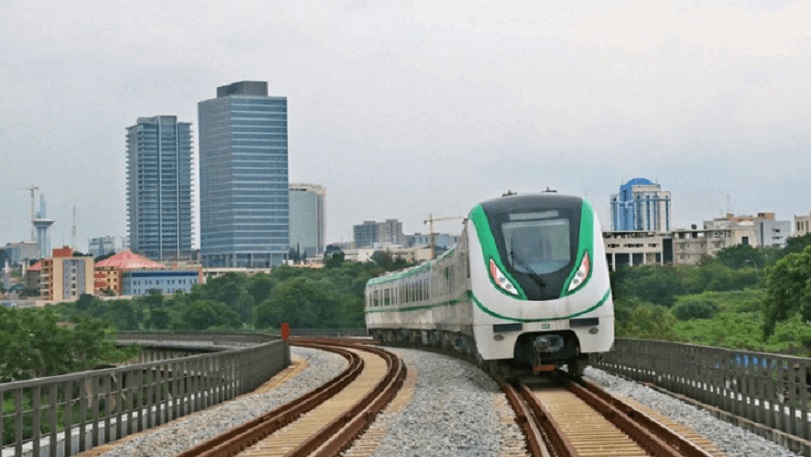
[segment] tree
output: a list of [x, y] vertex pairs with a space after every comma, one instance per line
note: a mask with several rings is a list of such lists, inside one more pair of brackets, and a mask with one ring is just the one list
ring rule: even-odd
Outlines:
[[193, 289], [192, 300], [210, 300], [222, 303], [230, 307], [237, 313], [242, 322], [248, 322], [252, 315], [252, 311], [254, 304], [253, 298], [246, 290], [248, 283], [247, 274], [227, 273], [226, 275], [211, 280], [202, 287]]
[[325, 268], [329, 269], [334, 268], [339, 268], [344, 263], [345, 255], [341, 249], [337, 246], [331, 244], [326, 246], [324, 254], [324, 262]]
[[678, 320], [705, 319], [710, 319], [720, 310], [719, 306], [710, 300], [694, 299], [683, 299], [677, 301], [677, 302], [672, 309], [673, 314]]
[[788, 238], [787, 243], [785, 247], [782, 251], [782, 256], [784, 257], [790, 254], [795, 253], [802, 253], [807, 246], [811, 246], [811, 233], [798, 237], [792, 237]]
[[214, 328], [230, 328], [235, 329], [241, 326], [239, 315], [230, 307], [220, 302], [209, 300], [195, 300], [182, 312], [182, 323], [186, 329], [197, 330], [208, 330]]
[[761, 249], [752, 247], [751, 245], [743, 244], [722, 248], [716, 255], [716, 259], [726, 266], [732, 269], [740, 269], [749, 266], [749, 267], [756, 266], [760, 268], [764, 268], [766, 257], [765, 252]]
[[264, 273], [260, 273], [255, 275], [254, 275], [248, 279], [247, 289], [248, 293], [252, 296], [254, 303], [258, 304], [265, 300], [270, 294], [274, 285], [274, 282], [271, 278], [271, 276]]
[[674, 328], [676, 321], [669, 309], [646, 302], [633, 299], [629, 300], [615, 300], [615, 323], [617, 336], [635, 338], [666, 340], [676, 340], [676, 335]]
[[26, 379], [34, 377], [52, 376], [70, 372], [90, 369], [104, 363], [119, 362], [135, 356], [136, 348], [116, 349], [113, 331], [109, 324], [100, 320], [86, 317], [77, 319], [74, 324], [60, 323], [56, 309], [50, 308], [14, 309], [0, 308], [0, 383]]
[[707, 291], [721, 291], [738, 290], [759, 285], [759, 271], [750, 265], [735, 269], [728, 266], [722, 262], [716, 259], [711, 259], [698, 266], [683, 268], [682, 271], [684, 273], [683, 280], [685, 288], [688, 293], [701, 293]]
[[257, 328], [276, 328], [283, 322], [288, 322], [292, 327], [309, 328], [321, 328], [335, 326], [336, 307], [332, 296], [328, 292], [330, 284], [300, 277], [282, 283], [274, 288], [269, 298], [255, 308], [254, 323]]
[[651, 265], [642, 265], [630, 268], [624, 268], [614, 273], [614, 291], [616, 296], [625, 299], [636, 299], [647, 302], [668, 307], [672, 306], [675, 301], [676, 296], [684, 293], [684, 286], [678, 270], [674, 267]]
[[767, 293], [764, 311], [765, 316], [764, 329], [764, 336], [769, 338], [774, 332], [776, 323], [787, 320], [799, 312], [802, 322], [811, 322], [811, 245], [807, 245], [801, 253], [791, 253], [776, 262], [776, 264], [766, 269], [766, 289]]

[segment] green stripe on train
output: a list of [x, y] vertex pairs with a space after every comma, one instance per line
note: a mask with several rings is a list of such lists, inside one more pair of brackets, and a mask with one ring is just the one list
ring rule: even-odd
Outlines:
[[397, 312], [410, 312], [457, 305], [471, 299], [476, 305], [480, 309], [487, 314], [505, 320], [524, 323], [541, 322], [564, 320], [580, 316], [593, 311], [604, 305], [610, 296], [611, 292], [609, 288], [601, 300], [591, 307], [580, 312], [565, 316], [556, 318], [524, 319], [505, 316], [495, 312], [484, 306], [476, 296], [469, 290], [458, 298], [438, 303], [405, 307], [400, 308], [396, 307], [387, 307], [383, 309], [365, 310], [364, 313]]
[[[593, 210], [591, 206], [586, 200], [582, 200], [581, 218], [579, 230], [579, 244], [577, 257], [573, 268], [563, 286], [560, 297], [564, 297], [575, 293], [584, 286], [591, 279], [595, 266], [596, 260], [593, 253], [594, 227], [594, 221]], [[587, 253], [589, 256], [589, 260], [591, 264], [586, 278], [579, 286], [569, 293], [568, 289], [582, 262], [583, 258]]]
[[[476, 229], [482, 250], [485, 273], [489, 281], [496, 290], [508, 297], [526, 300], [527, 296], [516, 280], [505, 267], [498, 252], [497, 246], [486, 215], [482, 206], [478, 205], [471, 211], [470, 218]], [[517, 297], [506, 291], [496, 284], [490, 273], [489, 259], [493, 260], [501, 272], [511, 283], [518, 293]], [[471, 257], [470, 262], [474, 261]]]

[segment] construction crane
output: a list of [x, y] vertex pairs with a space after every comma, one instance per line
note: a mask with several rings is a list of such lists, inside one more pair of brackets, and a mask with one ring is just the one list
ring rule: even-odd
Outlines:
[[36, 237], [35, 228], [32, 222], [36, 219], [35, 214], [35, 192], [40, 189], [36, 185], [32, 185], [25, 189], [30, 191], [31, 201], [30, 211], [31, 219], [31, 241], [32, 243], [36, 242]]
[[435, 235], [433, 229], [433, 223], [439, 221], [452, 220], [465, 219], [461, 216], [452, 216], [434, 217], [430, 212], [428, 218], [429, 219], [424, 220], [424, 223], [429, 224], [429, 235], [430, 241], [431, 259], [434, 259], [436, 256], [436, 250]]

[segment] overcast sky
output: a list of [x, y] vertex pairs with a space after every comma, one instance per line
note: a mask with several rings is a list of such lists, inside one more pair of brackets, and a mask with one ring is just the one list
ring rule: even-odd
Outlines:
[[[474, 204], [507, 191], [530, 192], [549, 188], [590, 198], [607, 226], [610, 195], [632, 177], [647, 177], [672, 192], [673, 226], [682, 227], [716, 217], [728, 209], [740, 215], [772, 210], [784, 221], [811, 212], [811, 2], [639, 1], [602, 2], [288, 1], [193, 2], [141, 1], [1, 1], [0, 12], [0, 244], [29, 239], [29, 185], [37, 185], [46, 196], [54, 247], [71, 241], [71, 209], [76, 205], [79, 250], [86, 250], [88, 237], [126, 234], [125, 128], [142, 116], [173, 115], [192, 124], [197, 138], [197, 102], [216, 96], [216, 87], [240, 80], [267, 80], [270, 94], [288, 97], [290, 181], [323, 184], [327, 190], [327, 241], [351, 240], [351, 226], [366, 220], [401, 219], [405, 232], [426, 232], [425, 217], [465, 215]], [[459, 231], [459, 222], [437, 223], [437, 231]]]

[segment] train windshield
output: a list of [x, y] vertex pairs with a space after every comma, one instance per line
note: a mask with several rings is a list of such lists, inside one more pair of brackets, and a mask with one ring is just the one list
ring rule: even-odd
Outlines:
[[507, 253], [506, 260], [514, 271], [535, 275], [543, 275], [556, 272], [568, 266], [571, 261], [571, 251], [570, 238], [571, 234], [569, 218], [560, 216], [557, 210], [531, 213], [512, 213], [502, 224], [501, 229]]

